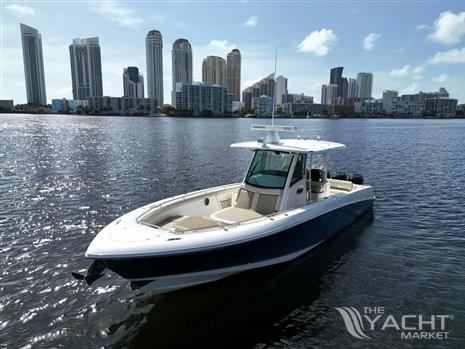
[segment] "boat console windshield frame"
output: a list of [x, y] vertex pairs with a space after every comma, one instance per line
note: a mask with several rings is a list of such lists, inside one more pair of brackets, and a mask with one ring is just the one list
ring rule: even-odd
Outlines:
[[256, 150], [253, 158], [249, 167], [249, 169], [244, 181], [246, 184], [261, 188], [274, 189], [284, 189], [291, 167], [292, 162], [294, 155], [288, 152], [260, 150]]

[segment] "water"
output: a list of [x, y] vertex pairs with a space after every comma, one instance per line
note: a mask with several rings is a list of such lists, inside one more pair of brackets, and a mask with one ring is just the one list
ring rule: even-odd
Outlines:
[[[115, 275], [108, 275], [89, 287], [72, 279], [70, 273], [88, 266], [83, 256], [87, 246], [100, 229], [121, 214], [150, 202], [185, 192], [241, 180], [250, 152], [228, 148], [230, 143], [256, 138], [257, 134], [249, 130], [254, 120], [63, 116], [0, 115], [0, 348], [94, 348], [99, 347], [122, 348], [183, 348], [195, 346], [225, 348], [386, 348], [399, 347], [463, 348], [465, 344], [465, 157], [464, 146], [465, 120], [310, 120], [309, 135], [347, 144], [349, 148], [333, 156], [335, 170], [362, 173], [367, 183], [374, 185], [377, 198], [374, 211], [312, 253], [292, 263], [247, 273], [214, 283], [160, 296], [130, 290], [126, 282]], [[447, 324], [450, 340], [404, 340], [395, 329], [368, 331], [373, 340], [353, 339], [346, 331], [342, 319], [334, 307], [380, 306], [389, 314], [452, 314], [455, 318]], [[277, 122], [296, 125], [305, 130], [305, 120]]]

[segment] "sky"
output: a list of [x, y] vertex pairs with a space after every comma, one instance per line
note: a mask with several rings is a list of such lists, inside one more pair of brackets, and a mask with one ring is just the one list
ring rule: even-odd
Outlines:
[[315, 103], [320, 101], [321, 85], [329, 82], [329, 71], [331, 67], [344, 66], [343, 76], [355, 78], [358, 72], [370, 72], [374, 74], [373, 95], [378, 99], [386, 89], [398, 90], [401, 94], [422, 91], [435, 91], [444, 86], [461, 103], [465, 103], [465, 3], [461, 1], [240, 1], [85, 1], [1, 1], [0, 99], [14, 99], [15, 103], [26, 103], [26, 94], [20, 32], [20, 22], [37, 28], [42, 36], [47, 96], [48, 103], [53, 98], [72, 98], [69, 47], [73, 38], [99, 37], [101, 47], [104, 95], [120, 97], [123, 93], [122, 73], [125, 66], [137, 66], [146, 77], [145, 36], [149, 30], [158, 29], [163, 35], [164, 102], [169, 104], [171, 92], [171, 45], [178, 38], [187, 38], [192, 46], [194, 59], [193, 66], [194, 81], [201, 81], [201, 60], [208, 55], [226, 56], [233, 48], [238, 48], [242, 55], [242, 73], [241, 90], [273, 72], [275, 48], [278, 47], [277, 74], [288, 78], [289, 93], [304, 93], [315, 97]]

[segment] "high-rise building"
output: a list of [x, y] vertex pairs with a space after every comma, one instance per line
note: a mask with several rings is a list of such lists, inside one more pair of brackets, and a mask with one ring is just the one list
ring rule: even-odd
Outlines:
[[252, 93], [252, 98], [256, 97], [260, 97], [264, 95], [269, 97], [273, 97], [274, 95], [275, 81], [275, 74], [271, 74], [265, 78], [261, 79], [260, 81], [255, 83], [249, 87], [244, 90], [244, 91], [248, 91]]
[[253, 88], [249, 87], [245, 89], [244, 90], [242, 93], [242, 101], [244, 105], [244, 109], [248, 111], [250, 111], [252, 108], [252, 104], [253, 94], [252, 89]]
[[102, 70], [101, 65], [101, 55], [98, 36], [97, 37], [81, 39], [79, 38], [73, 39], [73, 44], [69, 46], [73, 94], [73, 100], [82, 100], [88, 97], [99, 97], [103, 96]]
[[338, 85], [336, 84], [329, 84], [327, 85], [323, 85], [322, 88], [321, 100], [321, 104], [330, 105], [334, 105], [337, 97], [338, 89]]
[[203, 59], [202, 68], [202, 81], [207, 84], [214, 85], [227, 86], [227, 73], [226, 60], [221, 57], [215, 56], [209, 56]]
[[162, 50], [163, 46], [161, 33], [157, 30], [152, 30], [147, 33], [146, 40], [145, 39], [146, 47], [147, 85], [147, 89], [148, 99], [156, 99], [157, 106], [161, 106], [164, 102], [163, 85], [163, 59]]
[[199, 113], [206, 111], [210, 111], [216, 113], [229, 113], [232, 109], [232, 96], [229, 92], [227, 86], [210, 85], [210, 84], [196, 82], [194, 83], [177, 83], [174, 95], [176, 100], [176, 108], [181, 109], [190, 110], [194, 112]]
[[233, 101], [240, 101], [241, 81], [241, 52], [237, 49], [233, 49], [227, 56], [227, 83], [229, 90], [233, 96]]
[[341, 80], [339, 85], [338, 86], [338, 94], [340, 94], [340, 96], [339, 97], [343, 98], [345, 100], [348, 96], [348, 79], [345, 77], [344, 76]]
[[343, 67], [335, 67], [337, 68], [332, 68], [330, 71], [330, 84], [334, 84], [338, 85], [338, 90], [337, 97], [342, 97], [343, 92], [342, 79]]
[[43, 58], [41, 35], [36, 29], [21, 23], [20, 25], [22, 44], [23, 58], [25, 78], [26, 87], [27, 103], [39, 105], [47, 105]]
[[393, 97], [398, 97], [398, 91], [392, 90], [385, 90], [382, 96], [383, 102], [391, 102]]
[[288, 91], [287, 87], [288, 79], [282, 76], [278, 76], [276, 80], [276, 92], [275, 99], [276, 97], [275, 105], [281, 105], [283, 102], [283, 95], [287, 95]]
[[192, 49], [190, 44], [188, 40], [181, 38], [176, 40], [173, 44], [172, 49], [172, 102], [173, 106], [176, 106], [176, 95], [175, 95], [177, 83], [192, 84], [193, 77], [192, 60]]
[[124, 69], [123, 78], [124, 96], [127, 97], [144, 98], [144, 83], [142, 74], [139, 74], [139, 69], [136, 67], [128, 67]]
[[373, 74], [371, 73], [362, 72], [357, 74], [357, 85], [358, 93], [357, 97], [361, 98], [365, 98], [368, 99], [372, 97], [373, 77]]
[[348, 87], [347, 98], [353, 98], [357, 97], [358, 93], [357, 88], [357, 80], [352, 78], [349, 78], [348, 81]]

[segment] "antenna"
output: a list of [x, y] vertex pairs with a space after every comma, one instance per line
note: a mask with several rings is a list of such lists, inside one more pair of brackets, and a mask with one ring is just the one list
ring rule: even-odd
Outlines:
[[274, 82], [273, 92], [272, 103], [272, 120], [271, 125], [274, 125], [274, 121], [275, 105], [276, 87], [276, 77], [277, 63], [277, 59], [278, 47], [276, 47], [275, 50], [275, 59], [274, 74], [274, 78], [273, 76]]
[[309, 131], [309, 113], [307, 110], [306, 119], [306, 125], [305, 129], [306, 137], [303, 138], [308, 139], [310, 138]]

